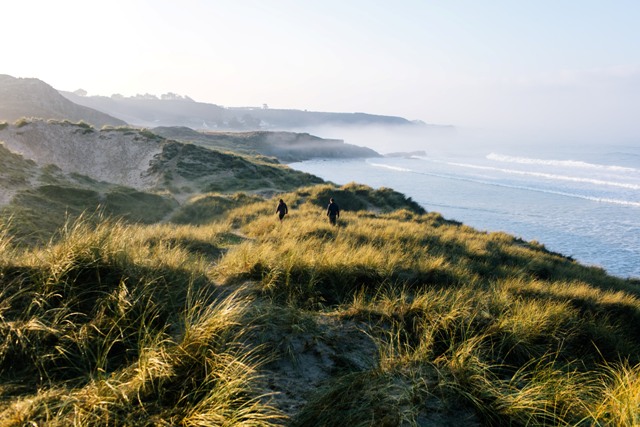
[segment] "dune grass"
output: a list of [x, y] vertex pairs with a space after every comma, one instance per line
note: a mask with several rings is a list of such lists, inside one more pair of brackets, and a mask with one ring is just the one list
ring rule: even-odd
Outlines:
[[[453, 407], [469, 408], [476, 416], [479, 423], [525, 425], [578, 425], [598, 422], [611, 408], [600, 410], [598, 401], [602, 386], [612, 382], [611, 370], [600, 369], [610, 363], [638, 366], [639, 337], [636, 326], [640, 318], [637, 283], [607, 276], [602, 270], [582, 266], [567, 258], [502, 233], [481, 233], [463, 225], [446, 221], [436, 214], [417, 214], [406, 209], [387, 214], [373, 215], [367, 211], [344, 213], [337, 228], [330, 226], [310, 194], [303, 204], [294, 194], [295, 216], [280, 224], [266, 216], [266, 207], [257, 205], [241, 210], [241, 215], [252, 219], [241, 229], [251, 238], [232, 249], [217, 265], [218, 280], [229, 283], [254, 282], [260, 295], [279, 305], [318, 312], [337, 311], [346, 319], [365, 321], [379, 341], [381, 355], [378, 368], [344, 379], [338, 375], [299, 416], [297, 425], [328, 425], [346, 415], [322, 408], [349, 407], [362, 421], [350, 420], [351, 425], [365, 424], [376, 417], [373, 403], [381, 398], [355, 393], [351, 387], [363, 376], [389, 393], [411, 394], [418, 404], [410, 410], [396, 402], [398, 413], [385, 422], [386, 415], [379, 414], [381, 423], [418, 423], [425, 408], [419, 405], [433, 397], [442, 403], [437, 409], [445, 414]], [[319, 411], [326, 417], [316, 421]]]
[[91, 219], [86, 216], [83, 221], [94, 220], [98, 222], [107, 217], [118, 218], [132, 223], [151, 224], [159, 222], [172, 213], [177, 207], [176, 201], [166, 195], [138, 191], [130, 188], [95, 182], [89, 178], [77, 175], [73, 179], [80, 182], [71, 182], [66, 178], [62, 181], [53, 178], [51, 183], [18, 191], [10, 204], [0, 209], [0, 217], [12, 217], [10, 226], [16, 239], [27, 245], [41, 244], [50, 240], [66, 222], [75, 220], [87, 212], [95, 213]]
[[[266, 200], [240, 195], [243, 204], [219, 195], [206, 196], [201, 202], [225, 205], [212, 217], [194, 211], [195, 224], [131, 225], [121, 221], [84, 219], [68, 223], [49, 244], [30, 248], [15, 246], [10, 227], [0, 227], [0, 425], [293, 425], [297, 426], [500, 425], [632, 426], [639, 424], [640, 304], [638, 281], [620, 279], [504, 233], [484, 233], [417, 208], [412, 201], [388, 190], [350, 184], [339, 188], [326, 185], [304, 188]], [[335, 195], [343, 210], [337, 226], [331, 226], [325, 214], [327, 196]], [[291, 210], [282, 223], [275, 216], [275, 203], [282, 196]]]
[[[202, 231], [191, 228], [155, 227], [145, 228], [105, 222], [95, 228], [88, 222], [78, 221], [65, 229], [59, 242], [48, 247], [23, 253], [18, 258], [8, 244], [2, 244], [2, 285], [0, 373], [3, 379], [3, 403], [0, 417], [4, 425], [22, 425], [32, 422], [50, 425], [123, 425], [154, 424], [206, 425], [213, 420], [225, 420], [226, 425], [268, 425], [280, 415], [261, 401], [261, 393], [250, 386], [256, 380], [260, 359], [254, 351], [243, 346], [241, 339], [245, 328], [240, 327], [251, 300], [240, 291], [222, 295], [208, 279], [207, 255], [218, 256], [225, 244], [228, 228], [222, 225]], [[190, 250], [196, 241], [210, 244], [209, 254]]]

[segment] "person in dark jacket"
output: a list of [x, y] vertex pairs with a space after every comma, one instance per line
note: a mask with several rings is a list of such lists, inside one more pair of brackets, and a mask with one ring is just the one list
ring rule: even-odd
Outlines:
[[337, 224], [337, 219], [340, 215], [340, 211], [339, 207], [333, 198], [331, 198], [327, 210], [327, 216], [329, 216], [329, 218], [330, 224], [335, 225]]
[[283, 200], [284, 199], [280, 199], [278, 205], [277, 204], [276, 214], [278, 214], [280, 222], [281, 221], [282, 221], [284, 217], [284, 216], [288, 214], [288, 208], [286, 204]]

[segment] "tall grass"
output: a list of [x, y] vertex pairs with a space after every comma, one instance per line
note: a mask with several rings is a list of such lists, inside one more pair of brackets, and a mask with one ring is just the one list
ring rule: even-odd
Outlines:
[[590, 409], [589, 419], [595, 424], [604, 425], [612, 425], [628, 427], [640, 425], [640, 365], [632, 366], [625, 362], [614, 364], [607, 364], [603, 366], [600, 381], [596, 386], [598, 393], [596, 403]]
[[205, 238], [209, 244], [224, 243], [227, 226], [215, 226], [202, 231], [191, 228], [174, 229], [168, 226], [145, 228], [105, 222], [94, 228], [86, 222], [79, 221], [68, 225], [58, 243], [21, 255], [21, 263], [2, 270], [3, 302], [0, 327], [0, 375], [6, 383], [19, 382], [22, 396], [6, 406], [0, 416], [5, 425], [22, 425], [30, 423], [53, 425], [133, 425], [166, 422], [183, 425], [245, 425], [270, 425], [279, 418], [278, 412], [269, 406], [257, 384], [260, 357], [242, 343], [243, 328], [239, 326], [248, 311], [249, 298], [237, 292], [223, 297], [208, 277], [206, 256], [182, 243]]
[[[638, 423], [640, 347], [638, 286], [634, 281], [619, 279], [503, 233], [482, 233], [434, 214], [411, 209], [411, 202], [386, 192], [387, 208], [370, 210], [380, 193], [354, 184], [343, 187], [323, 186], [306, 188], [265, 201], [248, 197], [249, 203], [231, 203], [227, 197], [213, 200], [230, 206], [196, 225], [132, 225], [115, 221], [83, 219], [67, 224], [48, 245], [29, 249], [15, 247], [7, 227], [0, 234], [0, 425], [7, 425], [355, 425], [567, 425], [634, 425]], [[334, 190], [346, 201], [337, 227], [330, 225], [325, 214], [325, 198]], [[282, 223], [275, 216], [275, 199], [283, 197], [291, 211]]]
[[[330, 226], [312, 195], [290, 195], [296, 209], [282, 225], [273, 219], [267, 206], [258, 204], [231, 213], [247, 219], [235, 220], [250, 239], [232, 249], [215, 269], [220, 280], [232, 283], [253, 280], [261, 293], [276, 303], [304, 310], [337, 310], [344, 318], [366, 321], [381, 344], [378, 370], [336, 376], [294, 420], [300, 425], [324, 425], [350, 418], [354, 425], [388, 422], [371, 408], [380, 390], [384, 396], [414, 396], [395, 408], [391, 420], [415, 423], [426, 416], [420, 402], [430, 402], [436, 413], [449, 418], [452, 406], [475, 414], [475, 422], [492, 425], [506, 422], [513, 425], [577, 425], [597, 411], [601, 363], [623, 357], [637, 358], [639, 341], [634, 326], [640, 313], [636, 288], [629, 282], [607, 276], [600, 270], [583, 267], [534, 243], [530, 244], [501, 233], [482, 233], [434, 215], [397, 212], [378, 216], [364, 211], [344, 211], [339, 228]], [[354, 391], [363, 377], [373, 388], [372, 393]], [[322, 408], [344, 408], [334, 414]]]

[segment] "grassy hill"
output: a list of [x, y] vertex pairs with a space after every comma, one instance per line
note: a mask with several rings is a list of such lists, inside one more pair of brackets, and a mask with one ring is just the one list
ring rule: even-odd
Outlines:
[[[375, 189], [354, 183], [340, 187], [288, 167], [247, 147], [262, 143], [259, 134], [220, 136], [226, 146], [179, 142], [144, 130], [125, 127], [96, 129], [86, 124], [25, 119], [0, 127], [0, 426], [47, 425], [132, 426], [284, 425], [295, 426], [494, 426], [498, 425], [633, 426], [640, 424], [640, 281], [616, 277], [507, 234], [482, 232], [426, 211], [409, 198], [388, 188]], [[331, 196], [343, 208], [337, 228], [330, 225], [324, 212]], [[286, 200], [290, 213], [281, 223], [274, 212], [278, 198]], [[247, 146], [234, 152], [232, 138], [247, 138]]]
[[[400, 117], [358, 113], [321, 112], [314, 111], [249, 107], [245, 108], [228, 108], [209, 103], [197, 102], [189, 98], [174, 94], [166, 94], [159, 98], [150, 94], [127, 97], [117, 95], [107, 96], [81, 96], [75, 93], [61, 91], [60, 94], [77, 105], [85, 106], [105, 113], [123, 120], [132, 125], [148, 127], [163, 126], [182, 126], [194, 129], [212, 129], [236, 131], [244, 130], [248, 131], [262, 129], [297, 129], [322, 126], [385, 126], [400, 127], [425, 126]], [[434, 127], [448, 129], [444, 125]]]
[[283, 162], [291, 162], [302, 161], [317, 158], [362, 158], [381, 157], [378, 153], [368, 148], [347, 144], [340, 140], [320, 138], [306, 133], [263, 131], [239, 132], [202, 132], [182, 127], [158, 127], [153, 129], [154, 133], [170, 139], [197, 144], [209, 148], [219, 150], [228, 150], [238, 153], [274, 157]]
[[49, 240], [66, 221], [77, 217], [84, 212], [97, 213], [94, 218], [119, 218], [128, 222], [150, 224], [176, 217], [176, 221], [198, 221], [193, 215], [206, 218], [220, 213], [209, 203], [203, 203], [204, 199], [237, 204], [238, 200], [251, 199], [252, 195], [269, 195], [324, 181], [317, 177], [290, 169], [272, 158], [212, 149], [166, 139], [147, 130], [124, 127], [105, 127], [99, 130], [87, 124], [29, 119], [22, 119], [14, 123], [0, 123], [0, 217], [12, 219], [8, 224], [16, 241], [32, 244]]
[[8, 75], [0, 74], [0, 120], [7, 121], [16, 121], [23, 117], [36, 117], [44, 119], [69, 120], [76, 122], [81, 121], [100, 127], [106, 125], [118, 126], [127, 124], [125, 122], [95, 109], [73, 103], [48, 84], [38, 79], [32, 78], [15, 78]]
[[[10, 227], [0, 227], [0, 426], [42, 425], [158, 425], [350, 426], [511, 425], [631, 426], [640, 423], [640, 334], [636, 325], [640, 320], [639, 282], [607, 276], [601, 269], [583, 266], [534, 242], [526, 242], [502, 233], [484, 233], [426, 211], [395, 191], [350, 184], [342, 187], [322, 184], [300, 187], [271, 196], [258, 193], [204, 194], [183, 207], [172, 221], [150, 224], [84, 217], [61, 228], [56, 241], [27, 248], [16, 244]], [[337, 228], [329, 225], [324, 212], [328, 197], [335, 197], [343, 209]], [[291, 211], [281, 224], [275, 215], [276, 199], [283, 197]], [[159, 158], [158, 169], [168, 165]]]

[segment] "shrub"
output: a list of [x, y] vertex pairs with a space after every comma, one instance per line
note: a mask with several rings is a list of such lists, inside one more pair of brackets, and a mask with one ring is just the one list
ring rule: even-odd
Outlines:
[[15, 128], [21, 128], [31, 123], [32, 122], [31, 120], [24, 117], [23, 117], [19, 119], [13, 124], [17, 127]]

